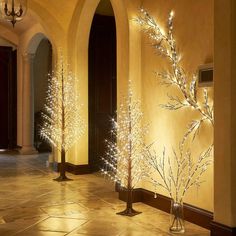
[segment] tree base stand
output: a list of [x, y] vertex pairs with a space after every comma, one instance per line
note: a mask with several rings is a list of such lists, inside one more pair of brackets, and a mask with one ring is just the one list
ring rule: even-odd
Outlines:
[[132, 208], [128, 208], [124, 210], [124, 211], [116, 213], [116, 214], [126, 216], [132, 217], [136, 215], [143, 213], [141, 212], [136, 211]]
[[71, 181], [73, 180], [65, 176], [60, 176], [54, 179], [53, 180], [58, 182]]

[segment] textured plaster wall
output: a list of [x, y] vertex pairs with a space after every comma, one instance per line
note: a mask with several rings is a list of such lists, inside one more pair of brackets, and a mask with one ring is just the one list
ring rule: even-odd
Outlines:
[[11, 47], [12, 47], [14, 51], [16, 49], [16, 45], [15, 45], [9, 41], [4, 39], [3, 37], [2, 39], [0, 35], [0, 46]]
[[214, 93], [215, 97], [215, 166], [214, 170], [215, 172], [215, 181], [214, 185], [215, 189], [214, 204], [215, 213], [214, 218], [215, 222], [219, 222], [232, 227], [236, 227], [236, 205], [235, 201], [236, 197], [236, 190], [235, 186], [236, 178], [236, 157], [235, 159], [236, 151], [235, 147], [236, 137], [236, 95], [235, 90], [236, 86], [235, 82], [236, 74], [236, 30], [235, 26], [236, 14], [236, 5], [235, 1], [228, 0], [224, 1], [224, 6], [222, 9], [222, 1], [216, 0], [214, 3], [214, 18], [216, 26], [214, 31], [215, 37], [214, 45], [215, 49], [215, 89]]
[[0, 37], [1, 37], [6, 40], [10, 42], [15, 45], [18, 45], [19, 40], [19, 36], [14, 32], [10, 30], [6, 27], [2, 25], [0, 25]]
[[[152, 1], [145, 0], [143, 3], [144, 8], [148, 10], [152, 16], [156, 18], [163, 29], [165, 29], [169, 12], [173, 9], [175, 13], [174, 24], [174, 34], [176, 41], [177, 47], [181, 53], [182, 57], [182, 65], [189, 76], [196, 72], [198, 66], [206, 63], [213, 62], [213, 0], [186, 0], [172, 1], [173, 0], [164, 1], [160, 0]], [[170, 66], [168, 60], [158, 56], [151, 47], [148, 38], [144, 36], [142, 38], [142, 82], [144, 107], [144, 111], [146, 122], [150, 124], [150, 131], [147, 137], [147, 142], [157, 141], [154, 146], [160, 155], [165, 146], [167, 154], [171, 154], [172, 147], [178, 150], [178, 145], [182, 138], [189, 122], [193, 119], [199, 117], [199, 114], [188, 108], [176, 111], [165, 110], [158, 105], [168, 102], [167, 94], [176, 95], [180, 95], [175, 88], [167, 87], [160, 85], [159, 81], [152, 72], [157, 71], [161, 72], [165, 69], [169, 70]], [[188, 203], [213, 212], [213, 164], [207, 171], [204, 177], [204, 182], [199, 189], [194, 188], [188, 192], [184, 200]], [[213, 141], [213, 131], [210, 124], [206, 123], [201, 129], [199, 135], [194, 142], [189, 144], [192, 146], [192, 155], [195, 156], [207, 148]], [[154, 191], [154, 186], [144, 182], [143, 187]], [[157, 192], [167, 195], [167, 192], [157, 188]], [[199, 87], [199, 95], [202, 96], [202, 89]], [[212, 88], [209, 89], [211, 100], [212, 98]]]

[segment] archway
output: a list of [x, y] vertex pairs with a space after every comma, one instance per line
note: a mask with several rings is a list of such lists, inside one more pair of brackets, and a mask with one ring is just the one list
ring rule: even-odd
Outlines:
[[52, 46], [49, 40], [44, 37], [39, 44], [35, 54], [33, 65], [33, 75], [32, 77], [33, 81], [33, 85], [34, 97], [33, 95], [34, 102], [33, 107], [34, 107], [33, 111], [34, 117], [34, 145], [38, 152], [51, 152], [51, 147], [47, 142], [41, 138], [40, 133], [40, 126], [42, 123], [42, 112], [44, 109], [46, 94], [48, 86], [48, 74], [50, 74], [52, 70]]
[[106, 151], [105, 140], [109, 140], [112, 138], [110, 131], [112, 129], [111, 124], [111, 117], [115, 117], [117, 101], [116, 83], [117, 85], [116, 76], [116, 31], [115, 20], [113, 10], [109, 0], [101, 0], [96, 10], [93, 20], [90, 33], [89, 44], [89, 82], [88, 80], [89, 86], [89, 166], [93, 171], [97, 171], [101, 169], [102, 165], [101, 157], [104, 157]]
[[[52, 47], [50, 42], [47, 46], [46, 52], [43, 52], [44, 56], [48, 53], [50, 56], [50, 60], [48, 57], [48, 60], [42, 59], [40, 63], [37, 63], [37, 55], [37, 50], [40, 49], [41, 42], [49, 42], [46, 36], [42, 32], [38, 32], [32, 36], [28, 42], [26, 51], [23, 56], [23, 80], [22, 87], [23, 93], [22, 106], [23, 110], [22, 112], [23, 116], [22, 123], [22, 130], [25, 132], [22, 132], [22, 145], [21, 154], [32, 154], [37, 153], [34, 143], [35, 136], [34, 127], [34, 105], [35, 107], [34, 87], [35, 77], [39, 76], [45, 81], [47, 78], [47, 73], [51, 66], [52, 57], [51, 50]], [[37, 66], [41, 66], [39, 74], [36, 76], [37, 70], [35, 74], [34, 69], [38, 70]], [[43, 61], [50, 64], [44, 67]], [[40, 92], [44, 93], [46, 87]], [[40, 94], [43, 100], [44, 95]], [[41, 85], [42, 81], [37, 81]]]
[[[74, 12], [71, 22], [68, 34], [68, 45], [75, 50], [68, 52], [69, 63], [70, 63], [78, 78], [81, 78], [78, 90], [79, 90], [84, 107], [82, 115], [88, 125], [88, 58], [89, 36], [93, 17], [100, 0], [88, 1], [83, 0], [79, 2]], [[116, 25], [117, 41], [117, 102], [118, 104], [121, 93], [119, 92], [126, 90], [129, 74], [129, 66], [130, 62], [129, 53], [129, 24], [127, 12], [127, 7], [125, 1], [110, 0], [114, 12]], [[78, 165], [88, 165], [88, 128], [86, 134], [75, 147], [73, 154], [73, 156], [68, 156], [68, 162]], [[75, 37], [69, 37], [71, 35], [75, 35]]]
[[2, 151], [16, 148], [16, 125], [17, 121], [16, 102], [16, 95], [17, 97], [16, 89], [17, 85], [16, 70], [17, 67], [16, 62], [16, 56], [17, 54], [16, 49], [16, 45], [0, 36], [0, 95], [0, 107], [1, 111], [0, 124], [1, 135], [0, 136], [0, 150]]

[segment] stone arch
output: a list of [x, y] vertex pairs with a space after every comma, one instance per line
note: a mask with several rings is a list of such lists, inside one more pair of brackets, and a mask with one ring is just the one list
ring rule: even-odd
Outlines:
[[21, 59], [21, 63], [20, 79], [21, 83], [19, 83], [18, 91], [21, 90], [22, 92], [22, 100], [18, 99], [18, 114], [22, 114], [18, 117], [18, 121], [21, 125], [18, 130], [22, 137], [22, 145], [21, 154], [32, 154], [37, 153], [34, 147], [34, 85], [33, 87], [34, 81], [33, 64], [35, 55], [40, 43], [44, 39], [48, 39], [52, 46], [53, 47], [51, 42], [40, 27], [34, 27], [28, 32], [27, 37], [25, 37], [21, 46], [21, 51], [22, 55], [20, 59]]
[[[74, 12], [69, 29], [68, 34], [68, 46], [74, 49], [70, 52], [68, 58], [71, 58], [70, 62], [74, 68], [77, 72], [81, 72], [81, 67], [85, 71], [87, 71], [88, 66], [86, 62], [88, 55], [89, 35], [92, 22], [95, 11], [100, 1], [101, 0], [97, 0], [91, 1], [81, 0], [77, 5]], [[121, 76], [127, 78], [128, 78], [129, 64], [129, 25], [127, 9], [124, 1], [110, 0], [114, 13], [116, 22], [117, 40], [117, 73], [118, 81], [121, 80]], [[82, 67], [83, 62], [85, 62], [84, 67]], [[71, 37], [72, 34], [75, 37]]]
[[[88, 83], [88, 54], [89, 38], [90, 30], [94, 14], [100, 0], [89, 1], [83, 0], [77, 4], [74, 12], [69, 30], [68, 39], [68, 46], [73, 45], [74, 50], [70, 52], [68, 57], [70, 61], [69, 62], [78, 75], [79, 77], [83, 78], [83, 85], [85, 88]], [[70, 37], [70, 35], [74, 35], [74, 37]], [[87, 108], [87, 102], [86, 105]]]
[[65, 41], [65, 36], [66, 34], [62, 26], [58, 21], [46, 8], [41, 5], [35, 0], [31, 0], [28, 6], [30, 11], [32, 15], [37, 21], [40, 25], [43, 30], [43, 32], [51, 42], [53, 47], [53, 51], [56, 52], [56, 48], [55, 45], [57, 42], [57, 45], [62, 46]]
[[39, 45], [42, 40], [48, 38], [41, 32], [39, 32], [35, 34], [30, 40], [28, 44], [27, 51], [27, 53], [34, 54], [35, 54], [37, 49]]
[[[79, 90], [84, 106], [83, 115], [88, 125], [88, 53], [90, 29], [95, 12], [100, 0], [95, 0], [91, 1], [81, 0], [78, 3], [73, 14], [68, 33], [68, 48], [73, 49], [68, 52], [68, 59], [71, 66], [80, 80], [80, 85]], [[129, 76], [129, 67], [130, 63], [129, 48], [129, 22], [127, 8], [125, 1], [110, 0], [113, 10], [115, 16], [117, 40], [117, 93], [118, 95], [117, 100], [119, 104], [120, 91], [126, 89]], [[74, 156], [81, 158], [77, 160], [70, 157], [67, 158], [74, 164], [88, 164], [88, 129], [86, 134], [74, 151], [76, 152]]]
[[56, 47], [55, 42], [51, 36], [44, 30], [43, 26], [39, 23], [35, 25], [31, 28], [31, 29], [27, 31], [27, 33], [23, 35], [24, 36], [20, 38], [20, 50], [21, 54], [29, 53], [30, 54], [35, 54], [36, 51], [40, 43], [43, 39], [48, 39], [50, 42], [51, 43], [54, 54], [53, 56], [56, 56], [55, 51], [56, 51]]

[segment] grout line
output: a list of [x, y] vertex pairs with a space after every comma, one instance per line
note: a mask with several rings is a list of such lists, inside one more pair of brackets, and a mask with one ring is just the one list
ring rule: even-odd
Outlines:
[[49, 216], [47, 217], [43, 218], [45, 219], [40, 220], [29, 226], [19, 231], [18, 231], [11, 236], [17, 235], [17, 234], [25, 231], [31, 228], [41, 222], [51, 217]]

